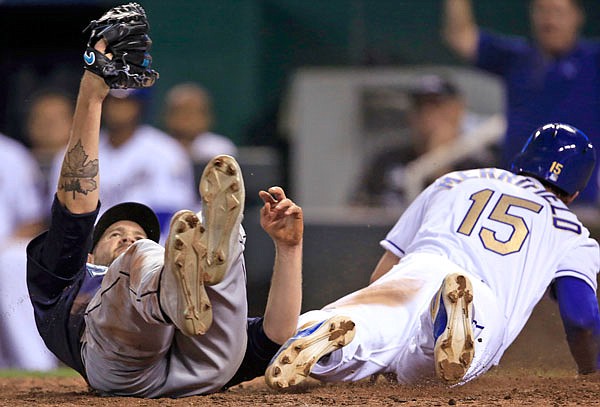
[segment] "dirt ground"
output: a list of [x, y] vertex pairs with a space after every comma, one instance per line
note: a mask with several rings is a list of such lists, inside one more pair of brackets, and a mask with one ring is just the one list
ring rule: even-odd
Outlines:
[[127, 406], [308, 406], [448, 406], [600, 406], [600, 374], [577, 378], [575, 366], [569, 354], [555, 304], [548, 300], [543, 300], [536, 308], [530, 321], [515, 343], [508, 349], [499, 366], [477, 379], [460, 387], [449, 388], [436, 382], [424, 383], [412, 386], [398, 385], [380, 377], [373, 382], [368, 380], [351, 384], [323, 384], [312, 379], [297, 388], [278, 393], [269, 389], [261, 378], [236, 386], [223, 393], [179, 399], [163, 399], [153, 400], [115, 397], [111, 398], [100, 397], [89, 391], [82, 379], [74, 377], [56, 377], [46, 378], [34, 377], [0, 378], [0, 406], [86, 406], [90, 407], [122, 405]]
[[387, 382], [384, 378], [379, 378], [374, 384], [367, 381], [350, 384], [324, 384], [313, 381], [291, 391], [277, 393], [267, 388], [261, 378], [248, 382], [222, 393], [178, 399], [162, 399], [152, 400], [116, 397], [110, 398], [99, 397], [88, 391], [83, 381], [78, 378], [14, 378], [1, 380], [0, 405], [5, 406], [112, 406], [116, 405], [135, 406], [217, 406], [221, 407], [238, 406], [394, 406], [398, 405], [415, 406], [444, 406], [449, 405], [468, 406], [591, 406], [600, 405], [600, 375], [583, 379], [577, 378], [570, 371], [537, 372], [530, 370], [503, 371], [499, 369], [461, 387], [449, 388], [437, 383], [425, 383], [418, 386], [405, 386]]

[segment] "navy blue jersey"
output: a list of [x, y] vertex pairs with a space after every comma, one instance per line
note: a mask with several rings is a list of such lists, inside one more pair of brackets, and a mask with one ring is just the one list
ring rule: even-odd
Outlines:
[[[562, 122], [577, 127], [586, 133], [595, 147], [600, 146], [600, 48], [599, 41], [580, 40], [570, 52], [549, 60], [534, 43], [524, 38], [497, 34], [481, 29], [479, 39], [476, 66], [501, 77], [506, 85], [506, 103], [507, 127], [503, 147], [503, 165], [508, 165], [533, 131], [544, 124]], [[600, 196], [597, 165], [592, 178], [578, 198], [578, 202], [597, 203]]]
[[84, 329], [84, 312], [89, 301], [100, 286], [101, 278], [95, 278], [86, 272], [87, 256], [91, 248], [91, 238], [100, 205], [93, 213], [74, 215], [61, 205], [55, 197], [51, 211], [51, 222], [49, 230], [32, 240], [27, 247], [27, 284], [34, 311], [36, 323], [41, 336], [50, 350], [64, 363], [85, 377], [85, 372], [80, 353], [81, 347], [80, 339]]

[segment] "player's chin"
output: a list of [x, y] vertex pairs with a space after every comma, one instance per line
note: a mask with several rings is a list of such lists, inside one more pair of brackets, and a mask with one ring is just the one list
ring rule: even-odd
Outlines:
[[113, 252], [112, 258], [110, 259], [110, 263], [111, 263], [115, 260], [125, 252], [126, 252], [129, 247], [129, 246], [125, 247], [121, 247], [117, 249]]

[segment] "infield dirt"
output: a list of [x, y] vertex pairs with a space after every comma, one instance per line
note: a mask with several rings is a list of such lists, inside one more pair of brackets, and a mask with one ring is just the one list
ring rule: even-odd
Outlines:
[[84, 381], [77, 377], [17, 377], [0, 379], [0, 406], [215, 406], [222, 407], [245, 406], [439, 406], [600, 406], [600, 374], [577, 378], [575, 366], [569, 354], [555, 304], [545, 298], [537, 307], [532, 318], [521, 335], [505, 355], [500, 365], [481, 377], [461, 387], [449, 388], [437, 382], [429, 382], [411, 386], [399, 385], [380, 377], [374, 381], [367, 380], [351, 384], [325, 384], [312, 380], [296, 388], [279, 393], [269, 389], [262, 378], [247, 382], [221, 393], [178, 399], [158, 399], [154, 400], [118, 397], [100, 397], [89, 391]]

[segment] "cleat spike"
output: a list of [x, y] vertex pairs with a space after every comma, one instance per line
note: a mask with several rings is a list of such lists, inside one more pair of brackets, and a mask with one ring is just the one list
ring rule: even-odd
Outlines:
[[306, 325], [301, 329], [281, 347], [279, 352], [272, 359], [265, 373], [265, 381], [272, 388], [281, 389], [280, 383], [288, 383], [285, 387], [298, 385], [310, 376], [311, 371], [315, 364], [324, 356], [345, 346], [353, 340], [355, 331], [354, 324], [351, 320], [343, 316], [335, 316], [327, 320]]

